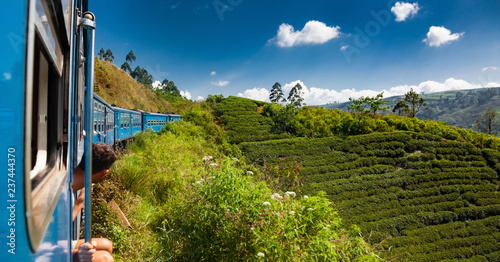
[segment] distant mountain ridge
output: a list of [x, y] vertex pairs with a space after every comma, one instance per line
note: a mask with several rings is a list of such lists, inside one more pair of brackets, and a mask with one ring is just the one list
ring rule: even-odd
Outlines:
[[[418, 113], [416, 117], [422, 120], [432, 120], [445, 122], [449, 125], [467, 129], [474, 129], [474, 123], [486, 110], [489, 106], [500, 115], [500, 87], [488, 88], [448, 91], [421, 95], [427, 104], [427, 109]], [[394, 106], [397, 102], [404, 99], [404, 96], [395, 96], [384, 99], [390, 107], [386, 112], [382, 112], [382, 114], [387, 114], [391, 113]], [[321, 106], [332, 109], [336, 108], [343, 111], [347, 111], [347, 107], [352, 102], [334, 103]]]

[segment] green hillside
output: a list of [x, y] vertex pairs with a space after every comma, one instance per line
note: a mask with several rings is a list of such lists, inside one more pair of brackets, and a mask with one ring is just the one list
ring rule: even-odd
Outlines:
[[219, 119], [219, 123], [224, 126], [231, 143], [238, 143], [246, 141], [262, 141], [290, 137], [285, 134], [276, 134], [272, 133], [272, 128], [273, 122], [270, 118], [266, 117], [258, 112], [262, 110], [262, 106], [266, 103], [249, 99], [236, 97], [229, 97], [216, 106], [216, 107], [213, 113], [216, 118]]
[[[445, 122], [449, 125], [455, 126], [461, 128], [474, 129], [475, 122], [486, 110], [489, 107], [496, 111], [497, 115], [500, 114], [500, 87], [494, 88], [487, 88], [467, 90], [448, 91], [421, 95], [427, 104], [428, 109], [422, 111], [417, 114], [417, 118], [425, 120], [427, 119], [432, 120]], [[384, 99], [391, 108], [386, 113], [392, 113], [392, 109], [397, 102], [404, 99], [404, 96], [397, 96]], [[324, 105], [325, 108], [336, 108], [347, 112], [347, 107], [351, 102], [335, 103]]]
[[[113, 257], [117, 261], [381, 261], [372, 248], [361, 236], [359, 228], [346, 226], [329, 200], [322, 194], [301, 198], [294, 192], [281, 192], [263, 179], [266, 175], [258, 168], [246, 164], [238, 147], [226, 141], [258, 141], [290, 136], [285, 134], [272, 134], [273, 121], [260, 114], [262, 103], [231, 98], [223, 101], [228, 111], [221, 106], [213, 110], [210, 103], [197, 103], [182, 101], [167, 104], [182, 113], [183, 121], [170, 123], [159, 133], [147, 132], [136, 135], [134, 141], [124, 149], [104, 180], [94, 186], [92, 200], [92, 236], [108, 238], [113, 242]], [[121, 106], [154, 111], [154, 105], [160, 110], [165, 101], [155, 104], [158, 94], [136, 83], [127, 74], [108, 63], [100, 61], [96, 67], [98, 91], [105, 100]], [[233, 132], [226, 133], [216, 124], [215, 119], [229, 126], [233, 123]], [[130, 105], [124, 102], [132, 94], [136, 95]]]
[[158, 91], [154, 91], [133, 79], [128, 73], [109, 62], [96, 58], [95, 63], [95, 93], [105, 100], [108, 104], [113, 104], [119, 107], [130, 109], [138, 109], [150, 112], [175, 113], [182, 114], [188, 108], [192, 106], [193, 102], [182, 99], [175, 101], [167, 101]]
[[[249, 164], [260, 166], [274, 176], [282, 176], [280, 185], [283, 191], [297, 184], [285, 183], [288, 176], [297, 180], [302, 195], [314, 195], [323, 190], [339, 211], [339, 214], [347, 224], [360, 226], [362, 234], [371, 244], [379, 249], [383, 258], [407, 261], [435, 261], [461, 259], [473, 261], [496, 261], [500, 255], [500, 212], [499, 174], [500, 166], [499, 138], [449, 126], [442, 122], [428, 121], [390, 115], [358, 115], [339, 111], [305, 107], [295, 112], [287, 133], [280, 133], [270, 117], [265, 130], [271, 130], [271, 134], [285, 136], [302, 136], [297, 138], [263, 141], [253, 139], [238, 144]], [[221, 122], [229, 131], [249, 125], [244, 120], [247, 113], [256, 115], [257, 105], [248, 108], [249, 113], [241, 110], [231, 110], [231, 104], [250, 103], [247, 99], [232, 98], [232, 103], [219, 103], [219, 110], [232, 113], [232, 122]], [[248, 137], [235, 131], [233, 141], [243, 141]], [[293, 177], [294, 170], [298, 170], [299, 176]], [[264, 111], [260, 116], [266, 119]]]
[[383, 249], [382, 257], [413, 261], [437, 261], [447, 259], [460, 259], [467, 258], [473, 261], [493, 261], [500, 256], [500, 199], [498, 170], [500, 157], [498, 151], [487, 149], [480, 150], [468, 143], [448, 141], [436, 136], [409, 132], [396, 132], [355, 136], [344, 139], [332, 138], [305, 139], [301, 138], [255, 143], [241, 143], [240, 147], [251, 163], [274, 163], [278, 165], [287, 159], [299, 159], [302, 166], [301, 174], [304, 178], [301, 193], [305, 195], [313, 195], [323, 190], [339, 210], [339, 214], [349, 224], [355, 224], [360, 226], [362, 234], [374, 245], [380, 244]]

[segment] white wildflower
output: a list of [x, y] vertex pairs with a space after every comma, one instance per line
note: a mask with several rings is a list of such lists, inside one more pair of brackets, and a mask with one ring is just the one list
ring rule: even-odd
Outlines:
[[253, 231], [254, 229], [254, 227], [251, 227], [250, 230]]
[[263, 205], [266, 206], [270, 206], [271, 205], [270, 202], [264, 202]]
[[304, 199], [308, 199], [308, 196], [306, 195], [303, 196]]
[[290, 215], [294, 215], [296, 213], [294, 211], [290, 211], [289, 214]]
[[265, 257], [265, 254], [261, 252], [259, 252], [258, 254], [257, 252], [257, 257]]
[[201, 179], [200, 180], [196, 182], [196, 184], [200, 184], [204, 182], [205, 180], [203, 178]]
[[285, 195], [292, 197], [295, 197], [296, 195], [296, 193], [292, 191], [289, 191], [285, 192]]
[[211, 156], [204, 156], [202, 160], [205, 161], [209, 161], [213, 159], [213, 157]]
[[251, 171], [247, 171], [247, 175], [253, 175], [255, 174]]
[[283, 197], [277, 193], [275, 193], [271, 195], [271, 198], [274, 200], [282, 199]]
[[219, 165], [215, 163], [211, 163], [210, 166], [217, 166]]

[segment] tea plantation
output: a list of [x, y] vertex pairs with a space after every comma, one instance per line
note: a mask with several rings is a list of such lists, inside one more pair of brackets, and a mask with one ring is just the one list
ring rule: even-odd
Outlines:
[[[365, 239], [371, 243], [384, 259], [402, 261], [500, 261], [500, 194], [499, 189], [500, 153], [498, 149], [498, 138], [448, 126], [444, 122], [424, 121], [406, 117], [370, 115], [356, 115], [333, 110], [300, 108], [290, 126], [294, 127], [290, 133], [273, 133], [273, 120], [258, 112], [262, 105], [255, 101], [230, 97], [218, 105], [220, 122], [226, 131], [233, 134], [232, 142], [238, 144], [247, 162], [268, 170], [280, 170], [285, 177], [294, 172], [289, 167], [299, 169], [299, 188], [302, 195], [314, 195], [324, 191], [338, 210], [343, 222], [349, 225], [358, 225]], [[353, 127], [340, 129], [348, 124]], [[282, 190], [287, 190], [285, 183]]]
[[278, 163], [284, 159], [299, 159], [303, 167], [301, 173], [305, 178], [302, 188], [302, 195], [313, 195], [320, 191], [324, 191], [337, 207], [345, 222], [359, 225], [364, 236], [374, 245], [379, 244], [384, 258], [395, 258], [399, 260], [422, 261], [468, 258], [474, 261], [496, 261], [500, 256], [500, 199], [498, 170], [500, 158], [500, 152], [489, 149], [478, 149], [468, 143], [446, 141], [436, 136], [411, 132], [394, 132], [354, 136], [343, 139], [334, 137], [313, 139], [300, 138], [253, 143], [243, 143], [239, 146], [246, 155], [249, 162], [260, 163]]
[[223, 100], [216, 108], [213, 113], [221, 121], [219, 121], [224, 127], [231, 142], [236, 143], [252, 141], [262, 141], [287, 137], [290, 137], [285, 134], [273, 134], [271, 130], [273, 123], [271, 119], [262, 115], [258, 112], [258, 108], [262, 106], [265, 102], [261, 102], [243, 98], [235, 97], [229, 97]]

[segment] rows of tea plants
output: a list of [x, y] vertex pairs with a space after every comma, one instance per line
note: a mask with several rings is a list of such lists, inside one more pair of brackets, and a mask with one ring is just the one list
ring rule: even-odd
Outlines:
[[219, 120], [219, 124], [223, 125], [231, 142], [237, 144], [244, 141], [263, 141], [273, 139], [288, 137], [288, 134], [273, 134], [271, 130], [273, 123], [271, 119], [262, 115], [258, 112], [259, 108], [265, 103], [248, 99], [236, 97], [229, 97], [217, 105], [214, 111], [214, 116]]
[[261, 164], [278, 163], [298, 158], [302, 167], [301, 174], [304, 178], [300, 193], [307, 196], [323, 190], [336, 206], [347, 224], [358, 224], [364, 237], [383, 251], [384, 258], [415, 261], [433, 261], [447, 259], [469, 259], [475, 261], [492, 261], [500, 255], [500, 205], [499, 179], [500, 153], [491, 149], [479, 149], [469, 143], [444, 140], [441, 136], [410, 132], [394, 132], [352, 136], [343, 139], [334, 137], [312, 139], [300, 138], [258, 142], [240, 143], [240, 148], [250, 162]]

